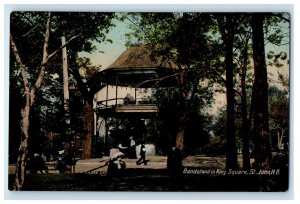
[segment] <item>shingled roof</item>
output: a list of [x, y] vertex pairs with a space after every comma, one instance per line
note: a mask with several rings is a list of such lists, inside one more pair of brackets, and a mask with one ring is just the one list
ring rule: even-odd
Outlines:
[[117, 58], [115, 62], [110, 65], [110, 66], [103, 70], [104, 71], [112, 69], [120, 69], [141, 68], [167, 68], [178, 69], [178, 67], [172, 62], [166, 59], [162, 56], [157, 54], [149, 45], [138, 45], [131, 47], [125, 51]]

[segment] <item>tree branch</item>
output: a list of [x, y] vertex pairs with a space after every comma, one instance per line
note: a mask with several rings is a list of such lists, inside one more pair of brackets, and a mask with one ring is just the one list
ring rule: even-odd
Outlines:
[[80, 89], [81, 94], [82, 93], [84, 100], [87, 100], [88, 98], [88, 89], [86, 83], [83, 82], [78, 69], [74, 70], [75, 69], [68, 69], [72, 72], [71, 73], [76, 81], [79, 89]]
[[[26, 95], [30, 96], [29, 95], [30, 91], [29, 83], [25, 69], [25, 65], [23, 64], [20, 56], [16, 45], [13, 37], [11, 33], [10, 36], [11, 47], [14, 54], [17, 62], [19, 65], [19, 70], [21, 73], [22, 78], [25, 91]], [[26, 100], [29, 100], [29, 98], [26, 98]], [[30, 102], [28, 101], [27, 101], [28, 103]]]
[[289, 23], [290, 23], [290, 19], [288, 19], [284, 17], [282, 16], [284, 15], [276, 14], [272, 14], [275, 16]]
[[51, 23], [51, 12], [48, 13], [46, 28], [45, 35], [43, 50], [43, 60], [42, 64], [43, 64], [47, 63], [48, 59], [48, 54], [49, 56], [48, 52], [49, 42], [50, 35]]
[[196, 74], [195, 80], [194, 78], [191, 94], [190, 99], [188, 101], [187, 106], [189, 111], [191, 111], [191, 108], [196, 94], [198, 89], [199, 81], [201, 76], [199, 73], [197, 76]]
[[181, 74], [181, 72], [179, 73], [177, 73], [163, 77], [155, 79], [147, 80], [144, 81], [137, 85], [135, 88], [138, 88], [142, 85], [149, 82], [156, 81], [157, 81], [153, 86], [162, 81], [168, 78], [170, 78]]
[[[217, 15], [216, 17], [217, 19], [218, 27], [221, 33], [221, 36], [224, 43], [226, 40], [225, 36], [226, 36], [227, 33], [225, 28], [224, 27], [224, 23], [226, 23], [224, 19], [225, 18], [220, 15]], [[228, 20], [227, 18], [226, 20]]]
[[140, 25], [139, 27], [138, 23], [134, 22], [131, 18], [130, 20], [130, 16], [129, 18], [127, 14], [126, 16], [125, 16], [127, 20], [131, 22], [133, 26], [134, 25], [136, 28], [140, 29]]
[[[216, 71], [217, 70], [212, 69], [207, 72], [210, 73], [210, 72], [214, 75], [212, 76], [217, 76], [215, 77], [219, 78], [219, 81], [220, 79], [223, 84], [224, 86], [226, 84], [226, 80], [222, 77], [223, 76]], [[216, 79], [212, 79], [215, 81], [216, 81]]]
[[38, 27], [40, 25], [37, 25], [31, 29], [25, 34], [21, 35], [24, 37], [25, 37]]
[[43, 79], [44, 79], [46, 66], [45, 66], [48, 61], [48, 50], [50, 34], [51, 24], [51, 12], [48, 13], [48, 14], [46, 26], [45, 36], [43, 50], [43, 56], [41, 69], [39, 73], [39, 75], [36, 81], [34, 86], [32, 88], [30, 92], [31, 96], [31, 105], [34, 103], [35, 99], [36, 95], [35, 97], [36, 92], [41, 86]]
[[35, 95], [36, 91], [40, 88], [45, 75], [46, 65], [50, 59], [56, 55], [59, 51], [67, 45], [73, 40], [79, 36], [80, 35], [75, 36], [70, 39], [63, 45], [49, 55], [48, 50], [49, 42], [51, 27], [51, 12], [49, 12], [47, 19], [46, 30], [44, 35], [45, 37], [43, 51], [43, 58], [40, 72], [35, 84], [31, 90], [31, 105], [34, 103], [35, 99]]
[[74, 36], [68, 40], [65, 44], [60, 47], [49, 55], [47, 60], [49, 61], [52, 57], [56, 55], [57, 53], [58, 52], [66, 46], [72, 41], [78, 37], [79, 37], [79, 35], [75, 35], [77, 36]]

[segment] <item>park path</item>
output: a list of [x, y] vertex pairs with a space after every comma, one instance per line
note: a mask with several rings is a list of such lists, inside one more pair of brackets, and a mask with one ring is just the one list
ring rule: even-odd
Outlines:
[[[216, 168], [224, 169], [225, 167], [226, 157], [217, 157], [197, 156], [188, 156], [183, 161], [183, 167], [200, 168], [206, 169], [211, 168], [218, 169]], [[138, 168], [147, 169], [165, 169], [167, 164], [167, 156], [149, 156], [145, 159], [149, 160], [147, 165], [136, 165], [136, 159], [123, 159], [126, 164], [126, 168], [133, 169], [140, 169]], [[75, 167], [75, 173], [83, 173], [95, 168], [102, 166], [109, 160], [109, 157], [105, 157], [101, 158], [97, 158], [82, 160], [78, 160]], [[15, 170], [15, 165], [11, 164], [13, 165], [9, 165], [9, 174], [14, 174]], [[47, 162], [50, 170], [54, 166], [55, 162]], [[243, 165], [242, 164], [242, 158], [240, 154], [238, 157], [239, 166]], [[49, 173], [58, 173], [58, 171], [53, 171], [53, 170]]]

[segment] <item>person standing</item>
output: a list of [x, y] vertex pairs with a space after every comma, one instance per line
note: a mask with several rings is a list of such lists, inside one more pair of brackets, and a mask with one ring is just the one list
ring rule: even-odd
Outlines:
[[134, 159], [138, 158], [136, 156], [136, 144], [132, 136], [128, 139], [130, 139], [130, 147], [128, 152], [128, 156], [130, 159]]
[[144, 143], [144, 142], [141, 143], [140, 152], [140, 157], [138, 161], [136, 161], [136, 164], [139, 165], [142, 163], [144, 163], [144, 165], [147, 165], [147, 162], [145, 157], [146, 153], [146, 149]]

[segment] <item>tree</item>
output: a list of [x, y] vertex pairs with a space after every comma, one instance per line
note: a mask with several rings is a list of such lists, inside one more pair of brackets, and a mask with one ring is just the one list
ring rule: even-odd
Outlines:
[[[235, 86], [240, 97], [240, 106], [238, 110], [241, 114], [242, 124], [241, 132], [243, 139], [243, 169], [250, 169], [249, 150], [249, 141], [252, 129], [251, 128], [252, 124], [254, 101], [254, 92], [251, 100], [249, 96], [251, 92], [254, 76], [252, 76], [252, 65], [250, 64], [252, 55], [252, 51], [250, 48], [252, 35], [251, 24], [251, 16], [247, 14], [239, 14], [237, 33], [235, 40], [236, 54], [236, 62], [240, 69], [239, 73], [240, 83]], [[281, 62], [287, 59], [287, 53], [280, 46], [285, 46], [289, 44], [288, 39], [289, 33], [286, 28], [289, 17], [286, 13], [271, 13], [266, 16], [264, 23], [264, 46], [268, 45], [268, 49], [271, 49], [267, 55], [268, 61], [268, 68], [271, 67], [279, 69], [285, 65]], [[275, 80], [271, 78], [267, 79], [273, 83]]]
[[[37, 99], [37, 93], [41, 88], [44, 80], [52, 70], [46, 67], [53, 67], [61, 57], [55, 58], [60, 50], [67, 45], [71, 48], [73, 52], [84, 51], [89, 51], [93, 50], [90, 39], [101, 41], [105, 39], [105, 33], [107, 33], [112, 15], [111, 13], [60, 13], [28, 12], [13, 12], [11, 16], [11, 33], [10, 38], [11, 48], [11, 52], [15, 59], [12, 61], [11, 72], [20, 73], [23, 86], [21, 90], [24, 94], [24, 101], [21, 113], [22, 117], [21, 122], [21, 140], [19, 150], [19, 155], [17, 161], [16, 176], [14, 190], [21, 190], [24, 183], [25, 175], [25, 163], [28, 150], [28, 141], [30, 137], [30, 115], [33, 107]], [[60, 36], [65, 35], [68, 40], [65, 45], [61, 45]], [[50, 63], [50, 59], [55, 59], [54, 64]], [[36, 51], [40, 49], [43, 50], [42, 54]], [[45, 32], [40, 32], [45, 25]], [[77, 41], [71, 45], [70, 41]], [[55, 50], [50, 54], [49, 50]], [[94, 21], [90, 22], [91, 18]], [[14, 68], [18, 69], [16, 72]]]
[[254, 82], [253, 86], [254, 102], [254, 108], [253, 117], [254, 121], [253, 125], [253, 129], [255, 141], [255, 160], [258, 168], [263, 169], [269, 169], [271, 165], [271, 158], [272, 160], [271, 149], [269, 131], [269, 122], [268, 99], [268, 83], [266, 63], [265, 57], [264, 38], [263, 25], [265, 14], [261, 13], [252, 14], [252, 22], [253, 44], [253, 51], [254, 73]]
[[269, 101], [270, 123], [270, 133], [271, 131], [273, 137], [276, 136], [273, 139], [274, 143], [272, 144], [277, 148], [275, 149], [287, 151], [287, 149], [285, 149], [284, 144], [288, 144], [288, 134], [289, 130], [288, 125], [289, 111], [288, 106], [289, 108], [289, 103], [288, 92], [285, 90], [281, 90], [274, 86], [270, 86], [269, 91]]
[[[78, 52], [83, 51], [90, 52], [95, 51], [92, 41], [97, 42], [101, 42], [105, 41], [112, 42], [112, 40], [106, 38], [106, 34], [108, 33], [110, 27], [114, 26], [112, 22], [114, 15], [113, 13], [99, 13], [91, 12], [87, 13], [81, 12], [77, 13], [68, 12], [64, 13], [55, 13], [57, 17], [57, 30], [63, 33], [67, 38], [74, 33], [80, 33], [78, 40], [78, 44], [73, 44], [68, 47], [69, 73], [72, 74], [77, 83], [79, 89], [84, 102], [83, 111], [83, 131], [84, 135], [83, 146], [83, 150], [82, 159], [91, 158], [92, 154], [92, 140], [94, 133], [94, 123], [93, 100], [94, 94], [104, 86], [98, 76], [91, 77], [95, 74], [92, 72], [88, 73], [89, 76], [81, 76], [79, 71], [82, 67], [78, 58]], [[93, 67], [87, 62], [85, 68], [88, 70], [97, 70], [99, 67]]]
[[251, 55], [250, 44], [251, 35], [250, 16], [247, 14], [238, 14], [238, 22], [236, 32], [235, 43], [236, 55], [235, 53], [236, 58], [235, 62], [238, 68], [238, 75], [237, 80], [239, 79], [235, 85], [236, 91], [240, 98], [237, 101], [237, 115], [236, 120], [239, 121], [239, 115], [241, 118], [241, 127], [237, 127], [237, 135], [241, 135], [241, 139], [243, 152], [243, 168], [249, 171], [250, 167], [250, 155], [249, 151], [250, 147], [250, 137], [251, 123], [252, 111], [251, 106], [249, 102], [249, 93], [251, 93], [251, 86], [253, 82], [252, 78], [253, 78], [251, 70], [250, 59]]
[[233, 53], [234, 39], [236, 23], [236, 19], [234, 15], [228, 13], [218, 18], [218, 22], [222, 37], [225, 49], [225, 57], [226, 79], [226, 88], [227, 110], [227, 122], [226, 137], [227, 141], [226, 166], [227, 169], [231, 168], [233, 169], [237, 169], [237, 154], [236, 150], [235, 131], [235, 110], [234, 106], [235, 102], [235, 96], [233, 80], [234, 67], [233, 64]]
[[248, 103], [247, 101], [246, 80], [247, 75], [248, 55], [248, 42], [250, 38], [250, 34], [246, 36], [244, 48], [243, 47], [242, 53], [241, 74], [240, 73], [241, 79], [241, 93], [240, 95], [241, 99], [242, 125], [243, 145], [243, 168], [248, 170], [249, 168], [250, 170], [250, 155], [249, 150], [250, 144], [249, 146], [250, 132], [250, 121], [248, 115], [247, 107]]
[[148, 43], [154, 46], [158, 53], [175, 62], [178, 66], [177, 74], [176, 75], [179, 107], [178, 120], [178, 125], [175, 142], [177, 149], [184, 150], [184, 140], [187, 122], [190, 116], [198, 88], [201, 87], [199, 83], [200, 79], [204, 79], [205, 71], [209, 70], [209, 69], [216, 60], [211, 60], [213, 57], [211, 51], [215, 49], [215, 47], [209, 45], [208, 41], [210, 37], [207, 32], [212, 24], [210, 15], [205, 13], [144, 13], [140, 14], [133, 14], [133, 17], [127, 16], [133, 24], [133, 29], [135, 32], [131, 35], [138, 43]]
[[[281, 150], [282, 150], [285, 145], [285, 152], [287, 152], [286, 144], [288, 143], [288, 114], [289, 84], [289, 80], [286, 74], [281, 73], [281, 69], [289, 65], [289, 60], [287, 52], [290, 44], [289, 37], [290, 39], [290, 30], [289, 32], [290, 24], [290, 17], [288, 13], [273, 13], [265, 16], [264, 29], [267, 34], [265, 41], [265, 44], [271, 45], [274, 48], [267, 53], [267, 65], [276, 69], [277, 69], [278, 79], [267, 79], [271, 82], [269, 89], [269, 119], [270, 133], [273, 137], [275, 134], [277, 138], [272, 140], [273, 141], [272, 145]], [[277, 144], [273, 143], [277, 140]], [[272, 85], [273, 82], [276, 85]]]
[[[93, 104], [94, 94], [98, 92], [102, 88], [106, 85], [102, 84], [100, 78], [94, 73], [98, 68], [91, 65], [88, 59], [77, 59], [80, 61], [76, 64], [76, 60], [73, 60], [72, 68], [70, 68], [70, 72], [74, 77], [76, 79], [77, 85], [81, 93], [84, 103], [83, 111], [84, 113], [83, 117], [84, 131], [83, 153], [82, 156], [83, 159], [91, 158], [92, 154], [92, 138], [94, 134], [94, 119]], [[81, 77], [80, 73], [80, 68], [86, 70], [86, 75]], [[86, 80], [86, 82], [83, 81]]]
[[56, 50], [50, 54], [48, 52], [50, 34], [51, 26], [51, 13], [49, 13], [47, 17], [46, 28], [44, 35], [43, 55], [39, 73], [38, 77], [36, 79], [35, 83], [31, 88], [29, 82], [25, 64], [23, 64], [20, 54], [12, 34], [10, 35], [10, 39], [11, 47], [13, 54], [14, 54], [19, 67], [18, 66], [23, 82], [23, 87], [25, 90], [25, 99], [26, 101], [24, 106], [21, 111], [22, 118], [21, 129], [22, 133], [21, 142], [19, 148], [19, 153], [17, 161], [14, 188], [16, 190], [21, 190], [24, 183], [25, 175], [25, 165], [28, 148], [28, 140], [30, 136], [29, 134], [30, 118], [30, 113], [33, 105], [36, 99], [36, 95], [37, 91], [41, 88], [45, 75], [46, 71], [46, 66], [48, 62], [52, 57], [56, 55], [57, 52], [77, 37], [75, 36], [70, 39], [67, 43]]
[[[173, 87], [163, 87], [157, 88], [154, 92], [153, 96], [159, 109], [158, 114], [157, 130], [158, 134], [156, 135], [159, 148], [160, 146], [164, 154], [168, 154], [170, 150], [170, 145], [175, 147], [176, 143], [177, 128], [179, 122], [178, 118], [180, 117], [181, 110], [181, 106], [179, 102], [179, 91], [177, 86]], [[186, 124], [186, 129], [184, 137], [184, 143], [185, 147], [184, 151], [185, 155], [200, 153], [201, 148], [208, 143], [208, 137], [210, 117], [206, 114], [204, 110], [211, 105], [213, 100], [213, 96], [212, 87], [198, 86], [192, 106], [189, 115], [189, 120]]]

